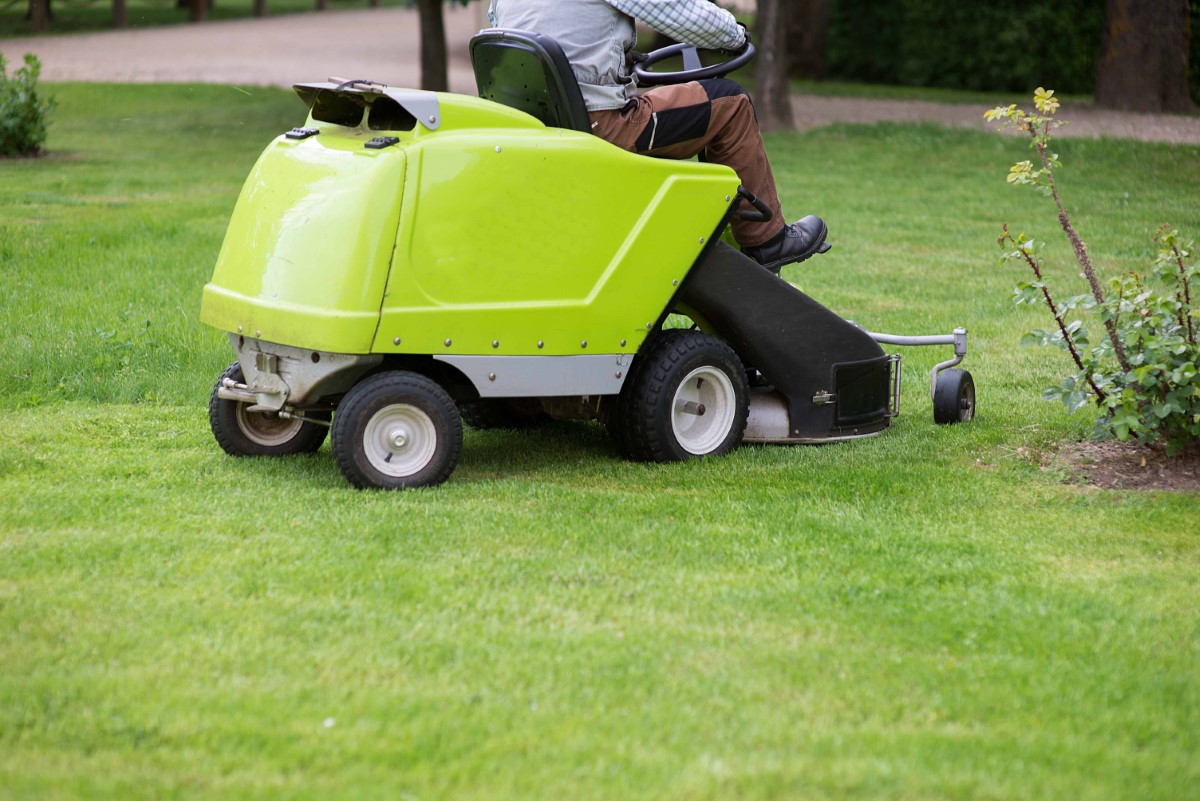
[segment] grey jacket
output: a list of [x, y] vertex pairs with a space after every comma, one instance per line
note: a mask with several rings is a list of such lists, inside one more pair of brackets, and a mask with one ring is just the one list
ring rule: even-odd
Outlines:
[[602, 0], [492, 0], [488, 12], [492, 26], [534, 31], [550, 36], [558, 42], [571, 65], [589, 111], [623, 108], [632, 95], [636, 84], [626, 64], [626, 52], [633, 49], [636, 40], [634, 20]]

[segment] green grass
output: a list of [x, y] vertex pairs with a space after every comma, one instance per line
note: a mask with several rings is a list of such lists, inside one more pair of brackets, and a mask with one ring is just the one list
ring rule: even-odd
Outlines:
[[[1029, 459], [1089, 427], [1038, 397], [1064, 366], [1055, 353], [1016, 345], [1043, 317], [1007, 302], [1018, 273], [995, 267], [999, 223], [1052, 237], [1056, 221], [1041, 196], [1004, 185], [1007, 166], [1027, 152], [1016, 139], [921, 126], [836, 127], [767, 140], [790, 215], [821, 211], [830, 222], [834, 251], [784, 274], [836, 310], [874, 329], [919, 334], [967, 325], [981, 408], [974, 424], [940, 429], [932, 425], [923, 374], [942, 352], [907, 352], [903, 416], [878, 438], [817, 448], [750, 447], [705, 463], [650, 467], [621, 461], [598, 425], [562, 423], [532, 432], [468, 432], [459, 471], [438, 490], [396, 494], [353, 492], [328, 453], [276, 462], [225, 458], [207, 431], [206, 395], [230, 354], [222, 336], [196, 322], [199, 302], [240, 184], [266, 140], [301, 121], [302, 105], [281, 90], [60, 85], [47, 160], [0, 162], [0, 406], [6, 421], [0, 477], [0, 798], [13, 798], [1148, 799], [1196, 798], [1200, 771], [1200, 634], [1197, 496], [1087, 489]], [[1063, 192], [1093, 253], [1108, 271], [1144, 265], [1160, 221], [1200, 232], [1200, 148], [1073, 140], [1061, 142]], [[1055, 281], [1071, 277], [1066, 247], [1054, 243]]]
[[[48, 31], [41, 35], [94, 32], [113, 28], [112, 4], [103, 0], [52, 0], [53, 17]], [[178, 8], [173, 0], [126, 0], [130, 28], [142, 28], [187, 23], [188, 8]], [[26, 17], [28, 10], [28, 0], [0, 0], [0, 38], [35, 36]], [[207, 20], [216, 21], [252, 18], [254, 4], [248, 0], [215, 0], [207, 15]], [[313, 11], [316, 5], [315, 0], [267, 0], [267, 12], [269, 16]], [[368, 7], [366, 0], [330, 0], [330, 10], [344, 10]], [[381, 0], [381, 5], [390, 7], [403, 4], [403, 0]], [[19, 55], [8, 54], [9, 60], [19, 63]]]

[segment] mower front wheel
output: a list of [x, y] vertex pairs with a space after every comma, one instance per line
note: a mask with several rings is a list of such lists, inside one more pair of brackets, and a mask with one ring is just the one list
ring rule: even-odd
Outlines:
[[[278, 412], [250, 411], [251, 404], [219, 397], [218, 392], [227, 379], [240, 384], [245, 380], [240, 364], [235, 362], [222, 373], [211, 394], [209, 408], [210, 426], [217, 442], [226, 453], [236, 456], [269, 456], [274, 457], [316, 452], [324, 441], [328, 432], [328, 425], [280, 416]], [[329, 413], [309, 412], [307, 418], [329, 422]]]
[[462, 421], [454, 401], [437, 383], [419, 374], [406, 371], [389, 371], [369, 377], [352, 388], [338, 405], [333, 424], [333, 451], [338, 467], [349, 482], [357, 488], [403, 489], [431, 486], [445, 481], [457, 466], [463, 439]]
[[727, 454], [740, 444], [746, 426], [748, 411], [748, 391], [744, 365], [730, 346], [718, 338], [698, 331], [671, 330], [665, 332], [641, 355], [619, 398], [610, 428], [623, 455], [634, 460], [664, 462]]

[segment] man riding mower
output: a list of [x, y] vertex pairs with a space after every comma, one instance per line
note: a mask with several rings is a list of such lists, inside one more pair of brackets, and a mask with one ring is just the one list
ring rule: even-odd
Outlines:
[[[646, 158], [596, 137], [578, 84], [558, 43], [544, 35], [487, 29], [471, 41], [480, 98], [393, 88], [366, 81], [332, 81], [295, 86], [310, 112], [305, 124], [281, 135], [264, 151], [242, 190], [211, 280], [203, 292], [201, 319], [227, 333], [238, 360], [218, 379], [210, 401], [210, 420], [217, 442], [230, 454], [275, 456], [317, 451], [331, 429], [334, 459], [351, 485], [392, 489], [433, 485], [447, 479], [460, 459], [463, 420], [478, 425], [524, 424], [542, 418], [599, 420], [607, 426], [621, 454], [636, 460], [673, 461], [724, 454], [743, 443], [818, 443], [880, 434], [899, 411], [900, 357], [884, 353], [877, 343], [953, 345], [955, 357], [934, 367], [931, 379], [935, 421], [971, 420], [976, 402], [971, 374], [953, 368], [966, 354], [966, 331], [922, 338], [873, 334], [839, 317], [721, 238], [731, 223], [776, 220], [778, 212], [743, 186], [733, 168], [718, 163]], [[650, 79], [677, 82], [716, 77], [753, 59], [753, 46], [722, 66], [696, 67]], [[646, 75], [671, 52], [656, 51], [638, 69]]]
[[[733, 237], [745, 253], [777, 274], [782, 266], [828, 251], [826, 223], [814, 214], [785, 226], [773, 173], [766, 155], [751, 98], [740, 85], [722, 77], [753, 57], [742, 58], [751, 47], [750, 35], [731, 13], [705, 0], [491, 0], [487, 13], [493, 27], [535, 32], [553, 39], [562, 50], [580, 89], [594, 134], [628, 151], [664, 158], [699, 158], [733, 168], [742, 184], [772, 211], [768, 220], [734, 218], [731, 223]], [[668, 37], [687, 44], [665, 49], [658, 59], [679, 51], [685, 54], [686, 79], [630, 68], [646, 58], [633, 50], [636, 42], [634, 17]], [[722, 51], [735, 60], [708, 73], [700, 68], [696, 47]], [[638, 86], [654, 87], [645, 93], [634, 92]]]

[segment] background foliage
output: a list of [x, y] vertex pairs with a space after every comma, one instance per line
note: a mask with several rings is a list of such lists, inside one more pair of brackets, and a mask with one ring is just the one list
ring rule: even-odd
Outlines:
[[[1090, 94], [1093, 88], [1105, 15], [1103, 0], [1062, 0], [1053, 4], [1035, 0], [991, 0], [985, 3], [947, 3], [940, 0], [894, 0], [885, 4], [868, 0], [832, 0], [827, 57], [830, 77], [847, 80], [920, 86], [1028, 92], [1037, 86], [1054, 86], [1060, 93]], [[1190, 85], [1193, 98], [1200, 101], [1200, 0], [1190, 0], [1192, 27]], [[1018, 58], [1014, 55], [1031, 50], [1036, 56]]]
[[29, 54], [25, 54], [23, 67], [15, 68], [10, 76], [7, 72], [7, 65], [4, 55], [0, 52], [0, 156], [18, 156], [37, 155], [46, 138], [48, 118], [55, 104], [40, 91], [37, 82], [41, 65], [37, 58]]

